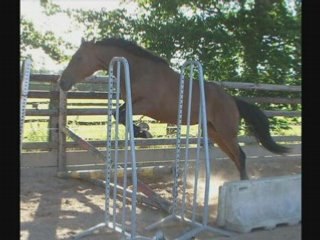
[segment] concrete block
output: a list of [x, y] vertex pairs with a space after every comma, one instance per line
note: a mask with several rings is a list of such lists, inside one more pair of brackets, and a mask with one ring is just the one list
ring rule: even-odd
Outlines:
[[218, 210], [217, 223], [220, 227], [239, 232], [249, 232], [257, 228], [271, 229], [275, 227], [279, 224], [298, 224], [301, 220], [301, 174], [296, 175], [266, 178], [255, 180], [248, 180], [225, 183], [219, 190]]

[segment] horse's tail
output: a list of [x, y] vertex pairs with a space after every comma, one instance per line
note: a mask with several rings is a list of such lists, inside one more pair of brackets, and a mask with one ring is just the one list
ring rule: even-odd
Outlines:
[[248, 126], [255, 136], [261, 143], [265, 148], [274, 153], [282, 154], [290, 152], [290, 148], [285, 147], [278, 144], [273, 140], [270, 134], [270, 130], [269, 123], [267, 116], [256, 106], [238, 98], [234, 97], [235, 100], [240, 113], [241, 118], [243, 118]]

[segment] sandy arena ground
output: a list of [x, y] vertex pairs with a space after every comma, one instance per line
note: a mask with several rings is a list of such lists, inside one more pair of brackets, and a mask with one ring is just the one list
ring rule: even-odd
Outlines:
[[[42, 240], [71, 239], [75, 234], [103, 221], [104, 213], [104, 189], [84, 181], [73, 179], [62, 179], [55, 176], [56, 168], [26, 168], [21, 170], [20, 216], [21, 227], [20, 240]], [[246, 240], [297, 240], [301, 239], [301, 224], [291, 226], [283, 225], [271, 230], [259, 229], [250, 233], [242, 234], [238, 234], [234, 237], [228, 238], [215, 233], [202, 233], [194, 239], [208, 239], [223, 240], [227, 239]], [[250, 159], [248, 162], [248, 168], [250, 176], [255, 178], [296, 174], [301, 173], [301, 160], [282, 160], [259, 161]], [[239, 179], [237, 172], [231, 161], [222, 160], [215, 163], [215, 171], [213, 179], [213, 186], [210, 192], [210, 225], [214, 226], [216, 216], [218, 187], [226, 181], [237, 180]], [[158, 220], [167, 215], [165, 213], [145, 206], [138, 205], [137, 218], [137, 224], [140, 233], [146, 236], [154, 236], [156, 230], [147, 232], [143, 230], [145, 226]], [[162, 179], [143, 179], [143, 181], [164, 197], [170, 197], [171, 191], [170, 177], [167, 176]], [[163, 231], [168, 239], [173, 239], [179, 231], [185, 229], [181, 225], [176, 223], [165, 227]], [[120, 235], [112, 232], [96, 234], [83, 239], [97, 240], [104, 239], [113, 240], [120, 239]]]

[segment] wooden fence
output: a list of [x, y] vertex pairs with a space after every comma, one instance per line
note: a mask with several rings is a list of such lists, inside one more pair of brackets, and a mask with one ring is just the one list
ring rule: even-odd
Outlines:
[[[29, 142], [23, 144], [23, 151], [21, 162], [21, 166], [57, 166], [59, 138], [58, 130], [59, 116], [59, 110], [59, 88], [57, 84], [58, 75], [53, 75], [33, 74], [30, 78], [31, 83], [37, 83], [46, 85], [47, 90], [30, 90], [28, 97], [29, 99], [36, 98], [46, 99], [49, 105], [48, 109], [27, 109], [26, 116], [45, 116], [49, 117], [48, 126], [48, 142]], [[273, 91], [288, 92], [289, 94], [296, 93], [297, 97], [292, 98], [276, 97], [243, 97], [244, 100], [255, 103], [290, 104], [301, 104], [300, 96], [301, 90], [301, 86], [287, 86], [267, 84], [241, 83], [229, 82], [215, 82], [227, 89], [251, 90], [260, 91]], [[150, 165], [155, 164], [156, 161], [164, 162], [173, 158], [175, 139], [162, 139], [136, 139], [136, 145], [140, 148], [137, 152], [137, 160], [142, 159], [143, 164]], [[87, 164], [90, 157], [90, 163], [97, 164], [99, 161], [94, 160], [86, 151], [77, 151], [77, 144], [73, 142], [67, 142], [65, 147], [74, 149], [73, 151], [67, 152], [69, 164]], [[252, 156], [270, 156], [271, 154], [261, 148], [257, 151], [257, 145], [252, 145], [256, 141], [251, 137], [244, 136], [239, 138], [240, 142], [246, 145], [244, 150], [249, 158]], [[97, 91], [77, 91], [68, 93], [68, 99], [107, 99], [109, 95], [105, 92]], [[300, 157], [301, 154], [300, 147], [301, 136], [278, 136], [273, 138], [280, 142], [285, 142], [294, 148], [291, 157]], [[107, 107], [102, 108], [77, 108], [67, 109], [67, 115], [107, 115]], [[293, 117], [301, 116], [300, 111], [273, 111], [267, 110], [265, 112], [268, 117], [276, 116]], [[86, 82], [96, 84], [107, 83], [107, 77], [89, 77]], [[105, 141], [89, 141], [94, 147], [105, 147]], [[219, 150], [215, 148], [214, 151], [215, 156], [219, 158], [225, 158], [224, 154]], [[161, 148], [162, 145], [171, 146], [167, 148]]]

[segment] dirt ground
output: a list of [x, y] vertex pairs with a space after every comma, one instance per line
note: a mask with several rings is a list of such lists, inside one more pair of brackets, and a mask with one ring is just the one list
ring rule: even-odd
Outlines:
[[[41, 240], [72, 239], [72, 236], [103, 221], [104, 217], [104, 189], [82, 180], [70, 179], [63, 179], [56, 177], [56, 168], [25, 168], [21, 169], [20, 216], [21, 227], [20, 234], [20, 240]], [[289, 226], [284, 224], [271, 230], [259, 229], [243, 234], [238, 233], [233, 237], [229, 238], [216, 233], [202, 233], [194, 239], [208, 239], [223, 240], [227, 239], [244, 240], [297, 240], [301, 239], [301, 224]], [[248, 169], [249, 175], [253, 178], [297, 174], [301, 173], [301, 159], [276, 161], [278, 160], [260, 161], [250, 159], [248, 162]], [[215, 164], [215, 171], [211, 186], [213, 186], [210, 192], [210, 212], [209, 225], [215, 226], [216, 213], [217, 207], [218, 187], [226, 181], [239, 180], [237, 171], [230, 161], [222, 160]], [[163, 218], [165, 213], [149, 207], [138, 205], [137, 212], [137, 218], [138, 232], [145, 236], [153, 237], [156, 231], [145, 231], [144, 227]], [[171, 195], [170, 177], [164, 175], [163, 179], [142, 179], [146, 183], [162, 196], [166, 197]], [[164, 227], [162, 230], [168, 239], [174, 239], [177, 234], [186, 229], [181, 224], [175, 223]], [[91, 240], [110, 239], [108, 240], [121, 239], [119, 234], [108, 231], [107, 233], [100, 233], [86, 237], [85, 239]]]

